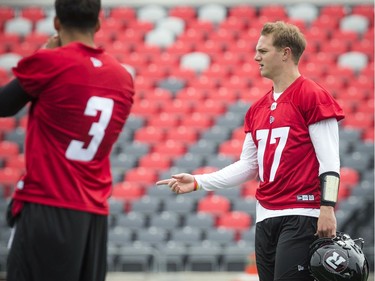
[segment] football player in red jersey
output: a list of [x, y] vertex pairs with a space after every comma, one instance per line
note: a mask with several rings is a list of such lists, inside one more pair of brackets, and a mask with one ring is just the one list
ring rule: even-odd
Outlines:
[[36, 280], [41, 281], [105, 281], [106, 265], [108, 199], [111, 195], [112, 181], [109, 156], [113, 145], [122, 129], [130, 112], [133, 101], [134, 90], [132, 77], [119, 62], [94, 44], [94, 33], [100, 29], [99, 15], [101, 7], [101, 0], [55, 0], [56, 17], [53, 22], [58, 35], [49, 40], [45, 47], [28, 57], [23, 58], [13, 70], [15, 79], [0, 89], [0, 116], [8, 116], [14, 114], [30, 101], [25, 147], [26, 172], [17, 185], [9, 212], [9, 224], [14, 224], [14, 234], [9, 253], [7, 269], [7, 280], [12, 281]]
[[333, 237], [336, 233], [336, 222], [334, 208], [338, 195], [340, 164], [339, 154], [338, 121], [344, 118], [343, 111], [325, 88], [300, 74], [298, 64], [306, 45], [305, 37], [296, 26], [283, 22], [265, 23], [261, 32], [256, 48], [255, 60], [258, 64], [262, 76], [272, 80], [274, 86], [263, 97], [252, 105], [245, 116], [244, 131], [246, 135], [239, 161], [213, 173], [194, 175], [186, 173], [177, 174], [168, 179], [158, 181], [157, 185], [168, 185], [172, 191], [180, 194], [202, 189], [207, 191], [237, 186], [258, 176], [261, 182], [256, 192], [257, 201], [256, 236], [255, 240], [257, 269], [261, 281], [279, 281], [283, 280], [306, 281], [313, 280], [308, 269], [308, 256], [310, 244], [318, 237]]

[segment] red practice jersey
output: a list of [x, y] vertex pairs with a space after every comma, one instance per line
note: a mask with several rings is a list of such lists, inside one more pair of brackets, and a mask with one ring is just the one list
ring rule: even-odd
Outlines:
[[273, 90], [269, 91], [265, 96], [251, 106], [246, 115], [244, 128], [246, 133], [250, 132], [257, 148], [260, 183], [256, 196], [262, 206], [272, 210], [292, 208], [319, 208], [320, 202], [319, 164], [309, 134], [308, 126], [325, 119], [334, 118], [341, 120], [344, 116], [343, 111], [327, 91], [314, 82], [301, 76], [283, 92], [276, 102], [273, 98]]
[[122, 65], [101, 49], [92, 48], [79, 43], [72, 43], [57, 49], [51, 49], [41, 50], [32, 55], [21, 60], [13, 70], [25, 91], [34, 98], [30, 108], [25, 145], [26, 165], [26, 173], [15, 192], [14, 198], [18, 200], [100, 214], [108, 214], [108, 205], [107, 200], [111, 193], [112, 181], [109, 156], [113, 145], [122, 129], [131, 109], [134, 94], [132, 78]]

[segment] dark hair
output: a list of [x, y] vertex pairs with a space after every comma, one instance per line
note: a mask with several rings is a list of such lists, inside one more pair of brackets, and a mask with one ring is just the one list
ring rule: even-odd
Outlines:
[[280, 21], [275, 22], [269, 22], [264, 25], [260, 35], [273, 35], [273, 45], [277, 48], [281, 49], [287, 47], [291, 48], [293, 57], [296, 64], [299, 60], [306, 47], [306, 41], [304, 36], [301, 32], [297, 26], [287, 23]]
[[72, 28], [80, 30], [87, 30], [94, 29], [98, 22], [101, 5], [101, 0], [55, 0], [55, 7], [56, 15], [62, 25], [67, 28]]

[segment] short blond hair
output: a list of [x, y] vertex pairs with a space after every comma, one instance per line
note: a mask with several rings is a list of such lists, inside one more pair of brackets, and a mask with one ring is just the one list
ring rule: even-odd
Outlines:
[[282, 21], [278, 21], [274, 22], [269, 22], [265, 23], [261, 31], [261, 35], [273, 35], [273, 44], [276, 48], [280, 49], [288, 47], [292, 50], [292, 54], [294, 62], [298, 65], [299, 60], [305, 49], [306, 45], [306, 40], [303, 34], [298, 27], [292, 24], [286, 23]]

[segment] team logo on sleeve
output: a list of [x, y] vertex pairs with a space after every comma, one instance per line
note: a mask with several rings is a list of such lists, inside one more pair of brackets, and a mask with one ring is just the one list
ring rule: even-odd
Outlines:
[[344, 271], [348, 266], [348, 260], [349, 260], [345, 252], [335, 249], [337, 250], [330, 250], [325, 253], [324, 258], [323, 257], [324, 262], [323, 264], [326, 269], [327, 270], [333, 273], [338, 273]]

